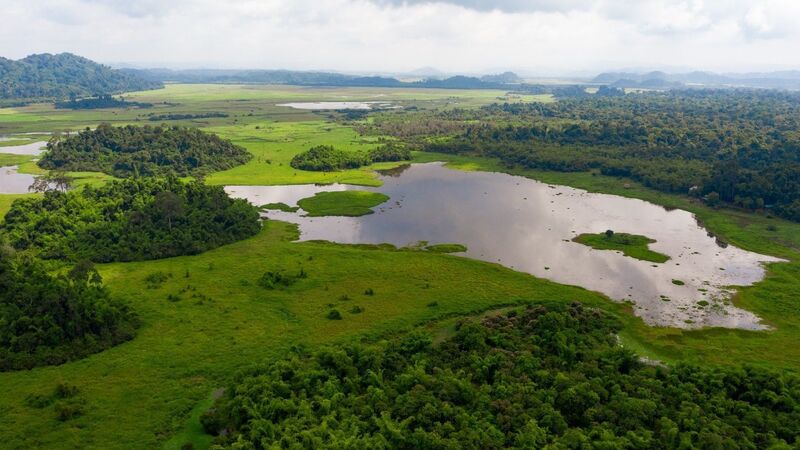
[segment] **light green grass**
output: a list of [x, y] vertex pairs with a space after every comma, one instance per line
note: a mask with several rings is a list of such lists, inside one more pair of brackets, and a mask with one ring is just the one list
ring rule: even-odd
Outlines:
[[0, 153], [0, 166], [13, 166], [22, 164], [31, 160], [33, 157], [28, 155], [24, 155], [8, 154]]
[[388, 196], [384, 194], [375, 192], [351, 190], [349, 191], [319, 192], [312, 197], [305, 198], [298, 201], [298, 206], [308, 213], [307, 215], [312, 217], [323, 216], [361, 216], [374, 213], [373, 208], [389, 200]]
[[621, 251], [624, 255], [641, 260], [659, 263], [663, 263], [669, 260], [669, 256], [650, 250], [648, 246], [656, 241], [645, 236], [626, 234], [628, 233], [615, 233], [610, 237], [603, 233], [592, 234], [586, 233], [575, 237], [572, 241], [600, 250], [612, 250]]

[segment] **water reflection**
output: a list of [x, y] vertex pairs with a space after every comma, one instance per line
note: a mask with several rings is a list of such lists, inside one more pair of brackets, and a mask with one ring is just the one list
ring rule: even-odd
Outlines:
[[[345, 243], [390, 243], [403, 246], [425, 240], [432, 243], [455, 242], [468, 246], [465, 256], [497, 263], [544, 278], [601, 292], [616, 300], [628, 300], [634, 303], [635, 312], [650, 324], [686, 327], [716, 326], [751, 329], [764, 329], [757, 316], [730, 304], [730, 292], [724, 287], [747, 285], [762, 279], [765, 273], [762, 263], [778, 259], [745, 251], [732, 246], [722, 247], [697, 223], [692, 214], [682, 210], [668, 210], [647, 202], [610, 195], [597, 194], [562, 186], [552, 186], [524, 178], [495, 173], [452, 171], [437, 163], [412, 165], [398, 176], [382, 175], [383, 186], [373, 189], [343, 185], [321, 186], [271, 186], [227, 187], [229, 193], [260, 205], [278, 201], [293, 205], [301, 198], [326, 190], [364, 189], [380, 191], [392, 198], [376, 209], [376, 214], [356, 218], [334, 217], [303, 217], [301, 213], [268, 212], [268, 217], [299, 223], [303, 240], [321, 239]], [[671, 261], [661, 264], [637, 260], [612, 251], [599, 251], [571, 241], [576, 234], [608, 230], [645, 235], [657, 240], [651, 249], [671, 256]], [[672, 280], [681, 280], [683, 285], [674, 284]]]
[[13, 146], [0, 146], [0, 153], [22, 155], [39, 155], [44, 149], [47, 143], [48, 142], [42, 141]]
[[30, 192], [28, 188], [34, 183], [34, 176], [29, 174], [22, 174], [17, 172], [18, 168], [17, 166], [6, 166], [4, 167], [0, 167], [0, 194], [21, 194]]

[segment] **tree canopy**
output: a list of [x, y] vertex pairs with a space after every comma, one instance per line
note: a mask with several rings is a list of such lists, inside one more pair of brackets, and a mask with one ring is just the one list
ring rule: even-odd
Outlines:
[[30, 368], [37, 365], [58, 364], [94, 353], [128, 340], [134, 336], [138, 321], [137, 317], [125, 304], [113, 299], [103, 285], [97, 272], [90, 263], [83, 261], [74, 266], [67, 274], [51, 276], [39, 260], [15, 255], [7, 244], [0, 242], [0, 371]]
[[253, 156], [244, 149], [211, 133], [206, 133], [195, 128], [160, 126], [134, 126], [114, 127], [105, 123], [92, 130], [88, 129], [72, 136], [58, 137], [48, 142], [46, 152], [38, 163], [40, 167], [51, 170], [86, 171], [97, 171], [120, 177], [175, 174], [179, 176], [187, 176], [228, 169], [249, 161]]
[[312, 448], [429, 449], [546, 448], [554, 449], [786, 448], [797, 443], [800, 432], [800, 381], [796, 376], [753, 368], [705, 368], [682, 365], [674, 367], [646, 364], [630, 351], [619, 346], [615, 334], [622, 328], [616, 317], [577, 304], [540, 306], [460, 323], [454, 335], [435, 346], [427, 333], [417, 332], [372, 345], [356, 344], [305, 351], [301, 349], [271, 364], [244, 371], [202, 420], [206, 430], [219, 435], [217, 443], [226, 448]]
[[45, 99], [56, 100], [152, 89], [163, 87], [163, 83], [145, 79], [135, 74], [115, 70], [82, 57], [67, 53], [55, 54], [35, 54], [16, 61], [0, 57], [0, 99]]
[[98, 188], [87, 186], [80, 190], [65, 192], [50, 190], [41, 197], [17, 199], [0, 226], [0, 233], [6, 236], [13, 248], [34, 250], [41, 258], [78, 261], [84, 259], [100, 262], [154, 259], [182, 255], [195, 254], [255, 235], [260, 229], [259, 215], [257, 209], [245, 201], [228, 197], [223, 188], [218, 186], [207, 186], [200, 182], [183, 183], [173, 176], [164, 179], [140, 178], [113, 181]]

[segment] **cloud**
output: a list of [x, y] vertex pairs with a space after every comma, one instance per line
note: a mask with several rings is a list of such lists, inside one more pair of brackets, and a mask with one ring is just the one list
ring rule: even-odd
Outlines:
[[480, 11], [527, 12], [533, 12], [537, 11], [546, 12], [558, 11], [563, 12], [578, 9], [583, 9], [592, 2], [573, 0], [374, 0], [377, 4], [388, 5], [396, 7], [409, 6], [440, 3], [454, 5], [469, 9]]
[[750, 70], [767, 66], [800, 67], [800, 32], [800, 3], [795, 0], [725, 0], [594, 0], [580, 1], [530, 0], [451, 0], [433, 1], [411, 0], [183, 0], [27, 0], [0, 0], [4, 21], [0, 31], [0, 56], [19, 58], [31, 53], [69, 51], [108, 63], [123, 62], [149, 66], [317, 69], [355, 71], [403, 71], [428, 66], [451, 72], [483, 72], [510, 69], [532, 73], [587, 72], [628, 67], [655, 68], [675, 67], [714, 70]]

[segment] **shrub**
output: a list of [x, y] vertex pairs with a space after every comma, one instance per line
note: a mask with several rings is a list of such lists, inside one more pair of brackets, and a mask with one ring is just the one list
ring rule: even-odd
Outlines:
[[331, 320], [342, 320], [343, 318], [341, 314], [338, 310], [334, 309], [333, 309], [328, 312], [328, 313], [326, 317]]

